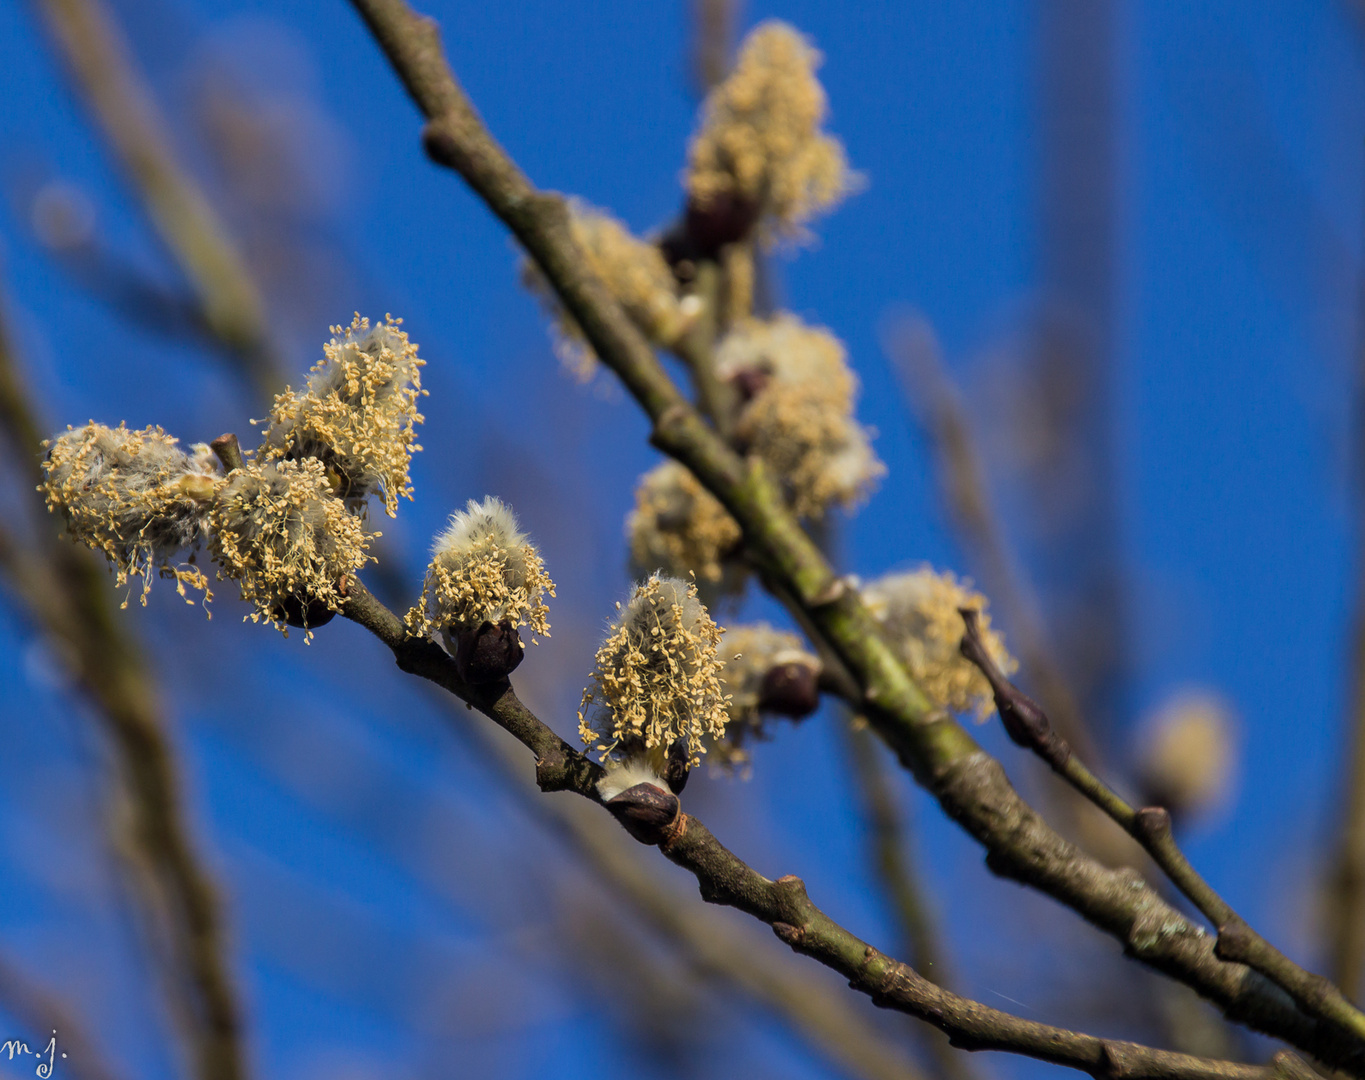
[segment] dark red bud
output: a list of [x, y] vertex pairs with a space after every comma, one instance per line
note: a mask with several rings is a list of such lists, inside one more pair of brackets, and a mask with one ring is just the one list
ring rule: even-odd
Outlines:
[[771, 377], [768, 372], [755, 368], [739, 370], [730, 380], [736, 388], [743, 403], [747, 404], [755, 398], [768, 384]]
[[774, 666], [767, 673], [762, 681], [759, 698], [760, 711], [796, 719], [806, 718], [819, 707], [818, 672], [807, 663], [793, 662]]
[[1013, 742], [1036, 753], [1056, 769], [1060, 769], [1070, 756], [1070, 749], [1065, 740], [1051, 729], [1049, 720], [1042, 708], [1010, 683], [987, 651], [980, 633], [979, 614], [975, 609], [963, 608], [958, 610], [963, 617], [966, 631], [960, 645], [961, 654], [978, 668], [991, 685], [997, 710], [1008, 735]]
[[669, 748], [665, 766], [664, 779], [674, 795], [680, 795], [685, 787], [689, 776], [689, 757], [686, 740], [680, 739], [673, 742]]
[[650, 783], [640, 783], [606, 801], [605, 805], [632, 837], [644, 844], [657, 845], [665, 839], [669, 829], [676, 821], [681, 811], [679, 798]]
[[305, 602], [298, 597], [291, 595], [273, 607], [272, 614], [275, 618], [284, 621], [288, 626], [306, 629], [315, 629], [325, 625], [334, 618], [336, 613], [325, 602], [314, 599]]
[[478, 626], [459, 630], [454, 634], [456, 645], [455, 659], [459, 675], [467, 684], [476, 685], [492, 683], [505, 679], [513, 672], [523, 659], [524, 650], [517, 630], [506, 619], [496, 624], [486, 621]]
[[754, 201], [732, 193], [717, 195], [702, 205], [689, 200], [682, 219], [669, 229], [659, 241], [659, 248], [680, 282], [686, 283], [694, 276], [696, 262], [717, 260], [724, 246], [747, 239], [759, 220], [759, 205]]

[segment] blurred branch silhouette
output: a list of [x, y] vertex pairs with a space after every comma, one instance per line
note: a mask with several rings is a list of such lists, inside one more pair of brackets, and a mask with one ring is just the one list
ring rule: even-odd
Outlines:
[[[900, 936], [899, 946], [909, 963], [928, 980], [943, 987], [951, 987], [950, 970], [944, 959], [943, 942], [915, 868], [907, 824], [880, 758], [876, 739], [855, 719], [843, 725], [853, 781], [863, 804], [863, 812], [870, 834], [868, 846], [869, 861], [884, 895], [888, 898]], [[971, 1080], [976, 1074], [941, 1034], [928, 1032], [929, 1046], [939, 1074], [949, 1080]]]
[[177, 159], [152, 95], [131, 59], [128, 45], [102, 0], [35, 0], [67, 65], [82, 100], [145, 207], [157, 233], [191, 283], [207, 328], [239, 358], [244, 372], [259, 393], [267, 398], [277, 389], [279, 357], [269, 329], [265, 305], [245, 261], [203, 191]]
[[128, 843], [137, 858], [133, 870], [151, 903], [145, 913], [153, 939], [164, 939], [170, 958], [168, 1005], [183, 1030], [197, 1076], [204, 1080], [238, 1080], [245, 1075], [242, 1057], [240, 1008], [232, 981], [219, 899], [213, 880], [199, 860], [184, 813], [181, 784], [154, 681], [127, 625], [117, 622], [106, 577], [93, 554], [57, 540], [57, 531], [38, 492], [43, 477], [38, 465], [43, 452], [37, 423], [18, 374], [10, 335], [0, 309], [0, 426], [31, 496], [34, 536], [30, 542], [7, 532], [0, 536], [0, 562], [12, 593], [22, 600], [32, 621], [61, 646], [79, 686], [97, 707], [118, 764], [118, 783], [127, 794], [131, 810]]

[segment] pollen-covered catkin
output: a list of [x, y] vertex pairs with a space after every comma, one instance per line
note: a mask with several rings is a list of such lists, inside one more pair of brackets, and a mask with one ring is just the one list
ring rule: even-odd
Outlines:
[[774, 690], [781, 692], [782, 687], [773, 687], [773, 672], [792, 672], [798, 669], [806, 673], [812, 691], [821, 668], [819, 659], [803, 647], [798, 635], [776, 629], [765, 623], [729, 627], [719, 653], [723, 664], [719, 676], [722, 688], [728, 696], [728, 721], [724, 738], [711, 748], [718, 762], [731, 770], [746, 765], [749, 757], [745, 744], [752, 739], [762, 739], [765, 735], [765, 718], [774, 713], [791, 713], [786, 702], [773, 700]]
[[658, 567], [671, 576], [686, 577], [690, 572], [706, 582], [720, 582], [724, 573], [723, 560], [740, 542], [742, 535], [739, 526], [716, 498], [708, 492], [686, 467], [669, 459], [640, 477], [635, 491], [636, 507], [627, 517], [626, 528], [633, 566], [644, 573]]
[[276, 397], [258, 457], [263, 461], [314, 458], [322, 462], [337, 494], [356, 504], [375, 492], [381, 495], [388, 516], [395, 516], [399, 496], [412, 497], [408, 471], [412, 454], [419, 449], [414, 426], [424, 419], [415, 407], [421, 391], [419, 349], [391, 316], [375, 326], [357, 314], [348, 328], [332, 327], [333, 339], [324, 346], [324, 359], [312, 368], [307, 388], [301, 393], [288, 388]]
[[[674, 345], [695, 320], [699, 310], [696, 298], [680, 298], [677, 283], [658, 246], [635, 237], [617, 218], [579, 199], [569, 201], [569, 221], [571, 233], [588, 268], [595, 274], [649, 340], [665, 348]], [[523, 271], [525, 285], [544, 299], [556, 317], [556, 348], [561, 359], [580, 379], [587, 380], [596, 369], [596, 358], [577, 323], [559, 304], [553, 292], [534, 265], [528, 261]]]
[[689, 765], [699, 764], [705, 741], [722, 739], [727, 719], [726, 699], [719, 681], [721, 632], [697, 596], [695, 585], [678, 579], [654, 575], [636, 586], [598, 650], [590, 688], [585, 690], [579, 714], [579, 733], [585, 744], [608, 757], [626, 740], [643, 741], [645, 748], [667, 748], [680, 739], [685, 742]]
[[913, 571], [889, 574], [862, 587], [862, 598], [901, 655], [911, 675], [934, 705], [958, 714], [972, 713], [980, 721], [989, 716], [993, 708], [993, 694], [987, 679], [958, 651], [965, 627], [959, 608], [978, 609], [981, 638], [989, 655], [1007, 676], [1017, 668], [999, 633], [991, 629], [986, 598], [949, 572], [939, 573], [927, 565]]
[[298, 461], [248, 462], [244, 468], [233, 470], [213, 507], [209, 522], [210, 550], [223, 576], [238, 581], [242, 598], [256, 607], [249, 617], [254, 621], [267, 621], [286, 633], [284, 604], [292, 598], [304, 607], [319, 603], [331, 611], [340, 611], [344, 600], [344, 580], [371, 558], [365, 553], [369, 540], [359, 516], [349, 511], [342, 499], [336, 496], [322, 461], [308, 456]]
[[717, 375], [735, 383], [747, 397], [736, 424], [736, 435], [746, 450], [763, 460], [784, 485], [797, 515], [819, 520], [832, 505], [855, 506], [886, 471], [870, 447], [871, 434], [853, 416], [858, 385], [840, 341], [826, 330], [808, 326], [792, 314], [781, 314], [770, 320], [745, 319], [730, 330], [717, 347]]
[[208, 447], [196, 446], [194, 455], [187, 454], [159, 426], [130, 431], [123, 423], [114, 429], [92, 421], [79, 429], [71, 428], [46, 444], [42, 488], [49, 510], [62, 512], [70, 537], [104, 553], [115, 570], [120, 587], [132, 576], [143, 577], [142, 601], [145, 605], [153, 568], [175, 579], [182, 596], [186, 585], [207, 591], [207, 578], [194, 566], [172, 567], [169, 556], [197, 542], [221, 479]]
[[448, 527], [435, 539], [421, 602], [408, 613], [407, 622], [416, 633], [476, 628], [485, 622], [497, 624], [507, 621], [513, 629], [528, 624], [535, 633], [549, 636], [548, 609], [543, 595], [555, 596], [555, 585], [547, 574], [540, 553], [520, 529], [514, 513], [496, 497], [487, 497], [481, 502], [469, 500], [466, 510], [452, 514]]
[[704, 211], [719, 206], [741, 204], [752, 206], [760, 221], [760, 230], [772, 236], [800, 235], [805, 222], [836, 204], [858, 184], [849, 169], [841, 142], [820, 130], [827, 113], [826, 94], [814, 74], [822, 57], [797, 30], [782, 22], [768, 21], [755, 28], [744, 40], [733, 72], [710, 93], [704, 105], [701, 128], [691, 141], [685, 181], [690, 203]]

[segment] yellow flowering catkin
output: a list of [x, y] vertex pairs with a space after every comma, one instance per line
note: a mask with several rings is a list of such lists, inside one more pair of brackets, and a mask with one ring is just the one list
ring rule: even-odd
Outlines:
[[351, 512], [335, 493], [323, 463], [310, 456], [298, 461], [250, 462], [230, 474], [210, 515], [210, 550], [223, 576], [238, 581], [242, 598], [256, 607], [250, 619], [269, 622], [287, 634], [283, 604], [291, 598], [305, 606], [321, 603], [330, 611], [339, 611], [344, 601], [344, 580], [371, 558], [365, 553], [369, 540], [359, 516]]
[[708, 492], [686, 467], [669, 459], [640, 477], [635, 493], [636, 507], [627, 517], [626, 528], [633, 565], [641, 572], [659, 569], [672, 576], [685, 577], [691, 572], [704, 581], [719, 582], [723, 576], [723, 559], [739, 545], [742, 534], [739, 526], [715, 497]]
[[63, 513], [69, 536], [106, 555], [121, 587], [132, 576], [143, 577], [142, 601], [145, 605], [154, 567], [160, 575], [174, 577], [182, 596], [186, 585], [208, 592], [207, 578], [194, 566], [173, 567], [168, 560], [176, 551], [193, 546], [200, 537], [211, 503], [222, 480], [207, 446], [195, 446], [193, 455], [187, 454], [159, 426], [130, 431], [123, 423], [114, 429], [92, 421], [79, 429], [71, 428], [46, 444], [42, 490], [50, 510]]
[[754, 205], [764, 224], [759, 227], [772, 235], [800, 235], [803, 225], [817, 214], [829, 209], [858, 185], [849, 169], [841, 142], [820, 130], [827, 113], [826, 94], [814, 74], [822, 58], [800, 33], [785, 23], [771, 20], [756, 27], [744, 40], [733, 72], [709, 94], [704, 105], [700, 129], [691, 141], [685, 184], [691, 202], [704, 210], [727, 200]]
[[422, 602], [408, 613], [407, 623], [417, 634], [436, 630], [476, 628], [486, 622], [496, 624], [506, 621], [514, 628], [528, 624], [536, 634], [549, 636], [548, 610], [543, 594], [556, 594], [538, 551], [521, 530], [512, 511], [497, 498], [487, 497], [482, 503], [470, 500], [465, 511], [453, 513], [447, 528], [436, 539], [424, 585]]
[[607, 757], [627, 738], [639, 739], [647, 749], [668, 746], [684, 739], [690, 765], [698, 765], [707, 740], [722, 739], [728, 717], [726, 699], [719, 681], [721, 629], [712, 621], [693, 584], [677, 579], [654, 575], [636, 586], [596, 655], [593, 686], [585, 690], [579, 714], [579, 732], [584, 743]]
[[959, 653], [959, 644], [966, 629], [958, 608], [975, 608], [980, 612], [979, 625], [987, 652], [1007, 676], [1017, 668], [1017, 662], [1010, 656], [1000, 635], [990, 627], [986, 598], [949, 572], [937, 572], [925, 565], [917, 570], [887, 575], [862, 587], [862, 598], [897, 649], [915, 681], [934, 705], [958, 714], [972, 713], [980, 721], [989, 716], [994, 706], [991, 687], [979, 670]]
[[386, 512], [395, 517], [398, 496], [412, 497], [408, 471], [412, 454], [419, 449], [414, 426], [424, 419], [415, 407], [421, 391], [419, 349], [400, 328], [401, 321], [390, 318], [374, 326], [357, 314], [348, 328], [332, 327], [333, 339], [324, 346], [324, 359], [313, 367], [306, 390], [301, 393], [288, 388], [276, 397], [258, 457], [263, 461], [315, 459], [323, 463], [338, 495], [357, 504], [373, 493], [381, 493]]
[[819, 520], [833, 504], [851, 508], [865, 498], [885, 469], [870, 447], [871, 434], [854, 417], [857, 382], [840, 341], [824, 329], [808, 326], [791, 314], [781, 314], [770, 320], [746, 319], [734, 326], [717, 347], [716, 374], [739, 385], [750, 397], [740, 412], [735, 433], [747, 452], [759, 456], [784, 485], [797, 515]]

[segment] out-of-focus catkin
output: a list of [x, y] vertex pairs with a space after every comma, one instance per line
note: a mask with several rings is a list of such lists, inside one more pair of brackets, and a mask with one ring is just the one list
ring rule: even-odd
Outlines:
[[972, 713], [979, 721], [989, 716], [994, 706], [991, 686], [977, 668], [961, 655], [959, 647], [965, 628], [959, 608], [975, 608], [980, 612], [979, 627], [987, 652], [1006, 676], [1017, 669], [1017, 663], [1009, 654], [1001, 636], [991, 628], [986, 598], [949, 572], [938, 572], [927, 566], [912, 571], [889, 574], [862, 587], [862, 598], [899, 652], [916, 682], [934, 705], [958, 714]]
[[765, 720], [773, 714], [799, 719], [818, 707], [818, 678], [822, 665], [817, 657], [804, 648], [799, 636], [773, 627], [765, 622], [728, 628], [719, 653], [722, 661], [720, 683], [728, 698], [728, 720], [724, 738], [710, 747], [716, 762], [731, 770], [743, 769], [749, 762], [748, 742], [765, 737]]
[[318, 604], [339, 612], [344, 601], [344, 580], [370, 559], [365, 552], [370, 540], [358, 515], [350, 512], [335, 492], [322, 461], [309, 457], [297, 461], [249, 462], [230, 474], [210, 514], [210, 550], [224, 577], [238, 581], [242, 598], [255, 607], [249, 618], [270, 623], [286, 633], [286, 604], [291, 598], [304, 608]]
[[833, 206], [858, 185], [857, 177], [850, 172], [842, 143], [820, 130], [828, 110], [825, 92], [814, 75], [822, 56], [798, 31], [783, 22], [769, 21], [757, 26], [744, 40], [734, 70], [705, 100], [700, 128], [691, 141], [685, 184], [691, 204], [705, 212], [723, 206], [731, 214], [735, 205], [751, 206], [760, 222], [760, 231], [771, 236], [799, 236], [805, 223]]
[[782, 314], [770, 320], [745, 319], [730, 330], [717, 349], [717, 375], [736, 384], [747, 399], [739, 415], [735, 433], [745, 450], [761, 458], [786, 487], [796, 514], [818, 520], [833, 505], [852, 507], [863, 499], [886, 470], [871, 449], [871, 432], [856, 421], [854, 411], [858, 385], [840, 341], [826, 330], [808, 326], [791, 314]]
[[627, 517], [626, 528], [633, 564], [641, 573], [659, 569], [672, 576], [684, 578], [690, 573], [707, 582], [720, 582], [724, 575], [724, 560], [739, 544], [742, 534], [739, 526], [716, 498], [707, 491], [687, 468], [676, 461], [668, 460], [641, 476], [635, 491], [636, 507]]
[[208, 592], [207, 578], [194, 566], [172, 566], [170, 556], [197, 543], [216, 493], [223, 480], [207, 447], [197, 445], [189, 455], [160, 426], [131, 431], [124, 423], [114, 428], [92, 422], [80, 428], [71, 428], [46, 444], [42, 489], [49, 509], [63, 514], [69, 536], [106, 555], [122, 587], [131, 575], [143, 577], [142, 601], [145, 605], [153, 570], [175, 579], [182, 596], [187, 585]]
[[1236, 722], [1226, 703], [1217, 695], [1202, 689], [1185, 689], [1172, 695], [1138, 726], [1137, 772], [1143, 800], [1167, 808], [1174, 816], [1185, 819], [1201, 817], [1224, 801], [1231, 790], [1236, 758]]
[[635, 587], [596, 654], [591, 687], [585, 690], [579, 714], [579, 731], [584, 743], [607, 757], [625, 740], [643, 742], [646, 749], [670, 747], [675, 741], [684, 741], [689, 765], [699, 764], [707, 740], [722, 739], [728, 717], [726, 699], [719, 681], [718, 649], [723, 635], [697, 596], [695, 584], [655, 574]]
[[357, 314], [348, 328], [331, 327], [333, 338], [324, 348], [325, 358], [313, 367], [306, 390], [298, 392], [288, 388], [275, 398], [259, 457], [263, 461], [315, 459], [323, 463], [336, 493], [354, 504], [380, 493], [388, 516], [395, 516], [399, 496], [412, 497], [409, 470], [411, 456], [417, 449], [415, 426], [423, 420], [416, 406], [421, 391], [418, 347], [391, 317], [375, 326]]
[[513, 629], [527, 624], [537, 634], [549, 636], [548, 609], [543, 595], [555, 596], [555, 585], [547, 574], [540, 553], [520, 529], [514, 513], [496, 497], [487, 497], [481, 502], [470, 500], [465, 510], [452, 514], [448, 527], [436, 538], [424, 585], [422, 602], [408, 613], [407, 623], [417, 632], [475, 629], [485, 622], [496, 624], [507, 622]]
[[[701, 307], [697, 297], [680, 297], [676, 279], [657, 245], [635, 237], [623, 224], [608, 213], [575, 198], [569, 202], [569, 228], [588, 268], [595, 274], [649, 340], [665, 349], [675, 344], [694, 322]], [[528, 261], [523, 268], [523, 279], [530, 290], [544, 299], [556, 318], [556, 349], [565, 365], [585, 382], [596, 371], [597, 359], [576, 321], [564, 310], [536, 267]]]

